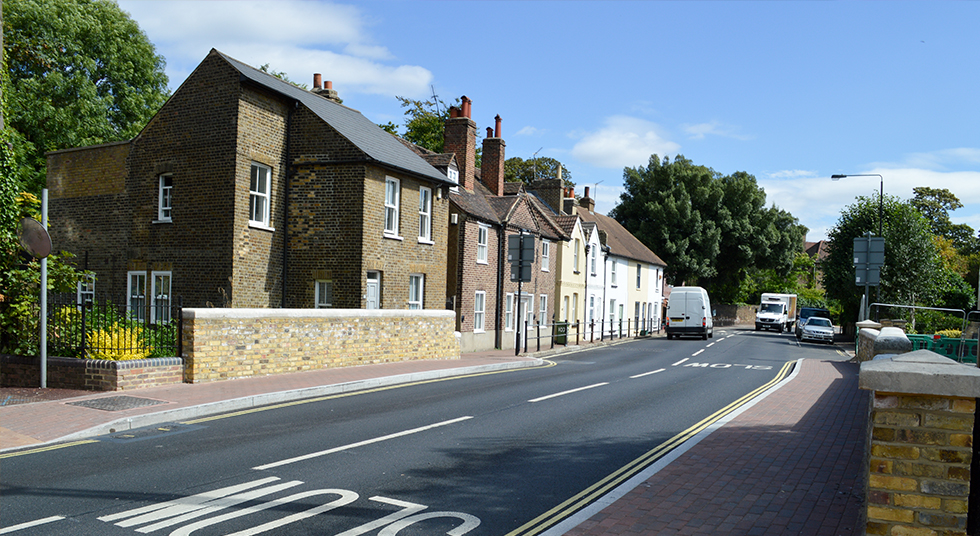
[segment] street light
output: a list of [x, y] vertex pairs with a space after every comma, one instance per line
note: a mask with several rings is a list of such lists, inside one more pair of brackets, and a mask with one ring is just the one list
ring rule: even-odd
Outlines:
[[842, 174], [836, 174], [831, 177], [832, 180], [837, 181], [841, 179], [849, 177], [876, 176], [880, 178], [879, 205], [879, 231], [878, 236], [883, 236], [882, 232], [883, 214], [883, 177], [879, 174], [854, 174], [850, 175]]

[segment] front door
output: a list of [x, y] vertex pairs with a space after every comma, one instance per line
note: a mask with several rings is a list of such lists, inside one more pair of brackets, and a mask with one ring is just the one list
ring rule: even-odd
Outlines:
[[365, 309], [379, 309], [380, 305], [380, 272], [374, 271], [367, 272], [366, 289], [366, 294]]

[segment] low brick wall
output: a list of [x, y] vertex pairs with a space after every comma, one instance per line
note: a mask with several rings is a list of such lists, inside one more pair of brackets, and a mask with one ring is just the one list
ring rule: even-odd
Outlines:
[[348, 366], [423, 359], [459, 359], [460, 346], [455, 334], [455, 313], [451, 311], [431, 310], [287, 309], [209, 309], [183, 309], [183, 356], [185, 361], [184, 382], [193, 383]]
[[755, 317], [755, 307], [746, 305], [717, 304], [712, 307], [717, 313], [714, 317], [713, 322], [715, 327], [739, 325], [753, 324]]
[[[121, 361], [98, 360], [56, 357], [47, 357], [46, 383], [48, 388], [106, 391], [130, 390], [183, 382], [183, 361], [177, 357]], [[36, 388], [40, 386], [40, 358], [5, 355], [0, 357], [0, 385], [7, 387], [21, 387]]]
[[866, 526], [866, 535], [966, 535], [976, 397], [980, 395], [980, 372], [975, 367], [962, 365], [929, 351], [921, 350], [885, 359], [861, 363], [860, 388], [874, 391], [870, 407]]

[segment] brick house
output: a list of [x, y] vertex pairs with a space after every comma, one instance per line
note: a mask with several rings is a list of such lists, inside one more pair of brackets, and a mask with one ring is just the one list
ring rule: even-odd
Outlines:
[[125, 142], [57, 151], [48, 155], [51, 235], [56, 248], [76, 253], [79, 266], [95, 271], [99, 293], [126, 301], [134, 315], [154, 314], [154, 305], [164, 305], [180, 295], [186, 307], [232, 307], [438, 309], [445, 307], [448, 192], [456, 183], [361, 114], [339, 103], [329, 81], [322, 89], [318, 73], [310, 92], [212, 50], [135, 139]]
[[[558, 270], [555, 245], [569, 238], [554, 221], [555, 213], [521, 188], [521, 183], [504, 183], [505, 144], [501, 136], [499, 115], [494, 129], [488, 128], [482, 147], [481, 168], [475, 168], [476, 124], [471, 117], [471, 101], [463, 96], [461, 109], [453, 108], [445, 128], [445, 150], [453, 154], [458, 165], [460, 186], [449, 193], [450, 205], [447, 292], [457, 316], [457, 329], [460, 333], [463, 352], [499, 348], [516, 348], [518, 329], [522, 336], [522, 345], [526, 336], [536, 337], [540, 325], [543, 345], [550, 344], [551, 326], [555, 317], [555, 283]], [[511, 280], [507, 251], [507, 237], [529, 233], [535, 239], [535, 258], [531, 268], [531, 281], [520, 284]], [[537, 346], [534, 338], [526, 341], [529, 348]]]

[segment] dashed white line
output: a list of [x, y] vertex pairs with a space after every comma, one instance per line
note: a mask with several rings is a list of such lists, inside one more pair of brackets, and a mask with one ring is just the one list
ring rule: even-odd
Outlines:
[[662, 372], [667, 369], [662, 368], [657, 370], [656, 370], [636, 375], [632, 376], [629, 377], [632, 379], [634, 379]]
[[50, 517], [23, 523], [9, 527], [0, 529], [0, 534], [6, 534], [25, 529], [34, 527], [64, 519], [64, 516], [52, 516]]
[[715, 344], [715, 342], [711, 342], [713, 343], [710, 343], [706, 346], [709, 348]]
[[581, 391], [598, 387], [608, 385], [608, 382], [603, 382], [562, 392], [549, 395], [533, 399], [527, 401], [533, 403], [569, 394]]
[[684, 358], [677, 362], [672, 365], [673, 366], [677, 366], [689, 360], [689, 358]]
[[474, 418], [471, 415], [462, 417], [392, 434], [347, 445], [308, 454], [260, 466], [254, 467], [253, 470], [264, 470], [281, 466], [318, 457], [354, 448], [383, 441], [417, 433], [439, 427], [453, 424]]
[[694, 357], [704, 352], [706, 350], [702, 349], [692, 354], [692, 357]]

